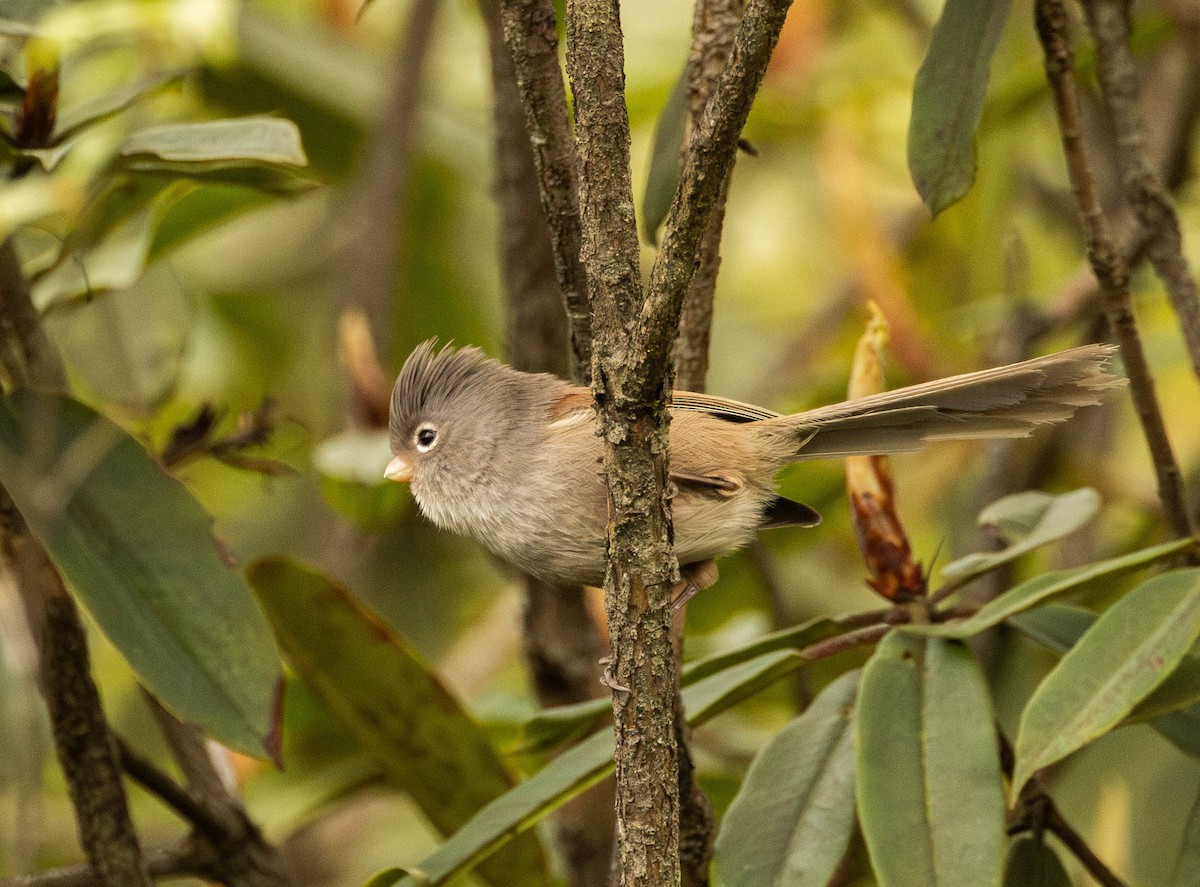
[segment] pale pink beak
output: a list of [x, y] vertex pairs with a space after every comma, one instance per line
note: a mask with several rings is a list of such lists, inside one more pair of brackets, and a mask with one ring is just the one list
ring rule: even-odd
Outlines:
[[410, 482], [413, 476], [414, 470], [412, 462], [400, 455], [396, 455], [390, 460], [385, 469], [384, 476], [387, 479], [398, 482]]

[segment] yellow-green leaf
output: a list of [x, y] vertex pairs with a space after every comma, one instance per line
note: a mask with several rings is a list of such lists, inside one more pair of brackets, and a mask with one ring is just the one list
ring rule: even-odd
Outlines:
[[[257, 562], [247, 573], [290, 663], [315, 692], [383, 766], [390, 779], [409, 794], [437, 829], [447, 835], [459, 829], [481, 808], [507, 792], [515, 782], [484, 731], [463, 710], [456, 699], [399, 636], [339, 586], [321, 574], [280, 558]], [[528, 834], [488, 860], [479, 872], [491, 883], [504, 886], [550, 884], [544, 857], [536, 837]]]
[[1056, 762], [1116, 726], [1173, 671], [1200, 635], [1200, 569], [1186, 569], [1165, 573], [1142, 584], [1109, 608], [1070, 650], [1037, 688], [1022, 714], [1016, 744], [1012, 792], [1014, 797], [1037, 770]]
[[844, 675], [826, 687], [805, 712], [776, 735], [755, 758], [740, 789], [724, 817], [715, 847], [714, 863], [724, 883], [741, 887], [826, 887], [847, 848], [855, 823], [854, 767], [852, 713], [860, 674], [857, 670]]
[[860, 823], [880, 887], [1000, 887], [1005, 842], [1003, 793], [992, 709], [983, 675], [969, 652], [959, 642], [889, 633], [865, 667], [855, 717], [857, 797]]
[[65, 396], [21, 390], [4, 399], [0, 407], [0, 481], [73, 590], [150, 691], [174, 713], [229, 746], [250, 755], [278, 757], [278, 704], [282, 673], [270, 630], [241, 575], [230, 567], [211, 535], [212, 520], [183, 486], [161, 468], [131, 436], [95, 411]]

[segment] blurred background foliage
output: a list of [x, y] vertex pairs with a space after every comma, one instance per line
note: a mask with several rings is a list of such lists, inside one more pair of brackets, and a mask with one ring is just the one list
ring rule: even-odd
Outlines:
[[[19, 244], [28, 263], [58, 246], [98, 157], [140, 124], [249, 115], [278, 115], [298, 125], [314, 187], [283, 187], [286, 197], [213, 176], [160, 192], [109, 236], [38, 282], [48, 326], [66, 358], [75, 392], [157, 449], [205, 403], [217, 408], [223, 429], [270, 398], [276, 431], [258, 454], [290, 465], [296, 473], [269, 477], [208, 459], [189, 463], [177, 473], [216, 519], [216, 532], [244, 564], [266, 554], [288, 554], [346, 583], [421, 652], [526, 771], [541, 759], [516, 753], [516, 726], [536, 711], [521, 656], [520, 595], [514, 580], [470, 543], [438, 532], [419, 518], [406, 490], [379, 482], [380, 439], [339, 437], [351, 424], [337, 328], [350, 244], [384, 219], [362, 217], [363, 159], [390, 87], [410, 3], [378, 0], [362, 11], [357, 0], [87, 0], [56, 9], [75, 41], [62, 63], [62, 105], [79, 105], [135, 83], [154, 83], [153, 94], [88, 133], [36, 191], [11, 185], [0, 199], [0, 225], [22, 226]], [[1016, 2], [995, 62], [978, 143], [979, 179], [967, 197], [931, 222], [910, 182], [904, 154], [913, 83], [939, 4], [925, 0], [796, 2], [745, 133], [757, 154], [740, 156], [730, 193], [714, 329], [710, 391], [788, 411], [840, 399], [868, 298], [891, 320], [894, 386], [1019, 358], [1013, 340], [1030, 308], [1055, 313], [1079, 291], [1082, 249], [1028, 2]], [[473, 2], [437, 3], [413, 136], [413, 166], [392, 238], [397, 274], [382, 364], [393, 373], [414, 345], [433, 335], [500, 354], [503, 330], [492, 185], [492, 116], [485, 31]], [[1020, 565], [1022, 573], [1081, 563], [1160, 539], [1153, 474], [1125, 396], [1083, 414], [1054, 438], [1013, 447], [947, 443], [894, 461], [900, 507], [919, 559], [944, 562], [980, 544], [972, 518], [994, 494], [996, 465], [1052, 492], [1095, 485], [1106, 505], [1092, 527]], [[314, 884], [355, 884], [387, 865], [414, 863], [439, 842], [413, 805], [383, 783], [362, 749], [298, 680], [288, 681], [284, 769], [238, 759], [249, 811]], [[826, 519], [818, 529], [781, 531], [722, 563], [722, 581], [689, 605], [689, 658], [806, 618], [874, 606], [847, 517], [840, 463], [789, 469], [783, 491], [818, 508]], [[1172, 856], [1142, 851], [1174, 841], [1200, 785], [1196, 764], [1144, 725], [1116, 731], [1075, 756], [1054, 776], [1054, 797], [1102, 856], [1136, 883], [1162, 883]], [[33, 656], [6, 595], [0, 696], [0, 873], [25, 873], [78, 859], [75, 828], [33, 683]], [[623, 8], [635, 192], [644, 190], [656, 123], [688, 54], [691, 2], [662, 0]], [[847, 667], [843, 659], [781, 684], [695, 732], [700, 779], [719, 812], [727, 805], [750, 758], [812, 692]], [[1138, 313], [1179, 458], [1194, 490], [1200, 459], [1197, 389], [1160, 284], [1144, 270], [1133, 278]], [[95, 668], [113, 725], [151, 756], [163, 753], [135, 682], [121, 657], [93, 631]], [[996, 638], [988, 663], [1003, 722], [1010, 726], [1053, 657], [1014, 633]], [[1137, 7], [1138, 48], [1147, 71], [1188, 65], [1194, 39], [1164, 7]], [[133, 814], [148, 847], [180, 832], [157, 801], [132, 788]], [[1036, 345], [1042, 352], [1095, 336], [1094, 312], [1079, 311]], [[1189, 255], [1200, 237], [1200, 196], [1185, 176], [1177, 192]]]

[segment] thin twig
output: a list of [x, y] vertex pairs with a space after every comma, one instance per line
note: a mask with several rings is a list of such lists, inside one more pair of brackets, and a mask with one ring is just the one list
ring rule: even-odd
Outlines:
[[[1094, 852], [1084, 839], [1063, 817], [1052, 799], [1045, 791], [1035, 775], [1022, 790], [1007, 833], [1011, 836], [1030, 830], [1038, 835], [1047, 830], [1056, 835], [1076, 857], [1090, 874], [1104, 887], [1128, 887]], [[997, 736], [1001, 769], [1005, 776], [1011, 780], [1015, 761], [1012, 745], [1003, 731], [997, 728]]]
[[1152, 167], [1147, 148], [1147, 134], [1138, 109], [1138, 87], [1136, 65], [1129, 42], [1128, 0], [1086, 0], [1083, 5], [1096, 48], [1099, 83], [1116, 134], [1116, 159], [1126, 197], [1149, 237], [1148, 256], [1168, 292], [1184, 337], [1194, 371], [1200, 377], [1200, 296], [1187, 259], [1183, 251], [1180, 223], [1172, 200]]
[[[684, 390], [703, 391], [706, 386], [716, 281], [720, 263], [720, 247], [732, 164], [711, 211], [700, 245], [695, 271], [684, 299], [680, 321], [680, 330], [675, 349], [676, 384]], [[687, 69], [688, 93], [692, 127], [698, 126], [720, 76], [729, 59], [744, 6], [744, 0], [697, 0], [693, 17], [692, 40]]]
[[[178, 847], [147, 852], [146, 857], [146, 866], [150, 876], [155, 879], [188, 876], [207, 878], [212, 877], [212, 869], [205, 854], [189, 842], [185, 842]], [[86, 863], [52, 869], [32, 875], [22, 875], [0, 879], [0, 887], [105, 887], [103, 883]]]
[[1062, 0], [1038, 0], [1035, 7], [1038, 33], [1043, 45], [1047, 75], [1053, 91], [1067, 166], [1089, 244], [1089, 259], [1101, 288], [1104, 310], [1117, 337], [1130, 381], [1131, 393], [1151, 455], [1158, 484], [1159, 496], [1172, 531], [1179, 537], [1193, 535], [1193, 523], [1185, 505], [1180, 472], [1167, 436], [1152, 377], [1133, 314], [1128, 282], [1128, 271], [1117, 251], [1096, 192], [1095, 183], [1082, 141], [1079, 103], [1073, 78], [1074, 58], [1067, 31], [1068, 19]]
[[556, 273], [569, 324], [574, 378], [582, 384], [591, 382], [592, 332], [586, 273], [581, 256], [582, 235], [575, 154], [571, 136], [562, 71], [559, 64], [557, 24], [552, 0], [499, 0], [505, 38], [513, 63], [538, 179], [540, 199], [549, 227]]
[[698, 125], [694, 128], [673, 202], [665, 224], [662, 245], [652, 268], [640, 325], [629, 344], [628, 397], [650, 397], [661, 385], [662, 371], [671, 350], [683, 300], [691, 281], [700, 245], [709, 224], [710, 213], [718, 200], [735, 156], [739, 139], [789, 8], [791, 0], [750, 0], [736, 35], [733, 52]]
[[1051, 802], [1046, 813], [1045, 825], [1048, 830], [1059, 838], [1063, 843], [1076, 857], [1089, 873], [1104, 887], [1128, 887], [1125, 881], [1118, 877], [1094, 852], [1084, 839], [1063, 817], [1055, 805]]
[[843, 633], [811, 645], [800, 650], [799, 654], [805, 661], [812, 662], [855, 648], [875, 643], [891, 630], [893, 626], [884, 624], [868, 626]]
[[215, 839], [225, 838], [226, 832], [225, 824], [220, 817], [212, 815], [206, 806], [190, 794], [188, 790], [148, 760], [133, 751], [125, 740], [116, 736], [122, 769], [137, 783], [164, 802], [197, 830]]

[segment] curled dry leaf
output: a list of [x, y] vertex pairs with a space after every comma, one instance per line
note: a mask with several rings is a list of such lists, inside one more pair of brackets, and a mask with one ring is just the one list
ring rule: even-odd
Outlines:
[[[847, 487], [851, 508], [851, 518], [865, 562], [871, 574], [866, 583], [885, 598], [895, 602], [910, 601], [926, 594], [926, 578], [920, 565], [914, 561], [910, 545], [895, 508], [894, 487], [887, 456], [856, 456], [846, 458]], [[879, 309], [872, 303], [870, 307], [872, 315], [856, 348], [848, 394], [851, 399], [881, 392], [884, 388], [881, 354], [886, 345], [888, 332], [887, 323]]]

